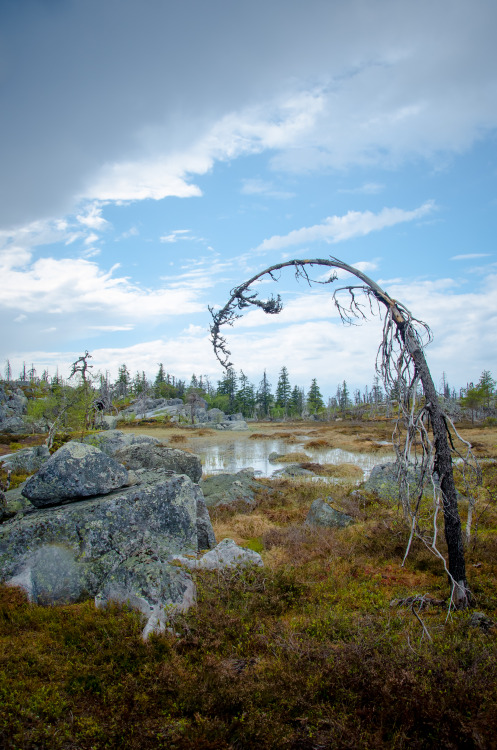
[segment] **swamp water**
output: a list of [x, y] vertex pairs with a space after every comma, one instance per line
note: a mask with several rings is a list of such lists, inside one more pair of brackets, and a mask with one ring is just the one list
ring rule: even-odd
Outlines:
[[[288, 462], [269, 461], [269, 455], [274, 452], [280, 454], [307, 453], [309, 462], [324, 464], [352, 464], [362, 469], [366, 480], [375, 464], [394, 461], [394, 453], [377, 455], [369, 453], [354, 452], [343, 450], [339, 448], [306, 449], [305, 442], [291, 445], [280, 439], [266, 440], [235, 439], [218, 445], [214, 444], [199, 447], [196, 451], [201, 458], [204, 474], [233, 473], [245, 468], [252, 467], [258, 476], [270, 477], [279, 470], [289, 466]], [[320, 476], [321, 481], [327, 479]]]

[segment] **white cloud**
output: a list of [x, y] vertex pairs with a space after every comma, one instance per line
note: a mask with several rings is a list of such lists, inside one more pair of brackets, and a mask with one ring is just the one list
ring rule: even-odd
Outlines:
[[328, 217], [320, 224], [295, 230], [283, 236], [275, 235], [265, 240], [258, 246], [257, 250], [271, 250], [280, 249], [290, 246], [322, 241], [329, 243], [335, 243], [349, 239], [353, 237], [364, 236], [370, 233], [405, 222], [416, 220], [428, 214], [435, 209], [434, 201], [428, 201], [418, 208], [410, 211], [397, 208], [385, 208], [377, 214], [368, 211], [362, 212], [350, 211], [344, 216], [334, 216]]
[[275, 188], [272, 182], [271, 182], [257, 178], [251, 179], [243, 179], [242, 184], [241, 193], [247, 195], [259, 195], [271, 198], [280, 199], [289, 199], [295, 197], [295, 193]]
[[88, 199], [104, 201], [123, 201], [150, 199], [158, 200], [171, 196], [184, 198], [201, 196], [203, 191], [189, 180], [195, 175], [204, 175], [211, 169], [216, 161], [228, 161], [243, 155], [259, 153], [266, 149], [277, 149], [290, 146], [300, 134], [311, 128], [318, 113], [322, 107], [322, 98], [319, 92], [311, 91], [283, 96], [279, 96], [273, 101], [227, 113], [190, 143], [188, 148], [171, 152], [163, 152], [168, 140], [166, 129], [159, 127], [147, 129], [147, 141], [153, 141], [158, 152], [153, 157], [105, 164], [93, 182], [89, 183], [83, 195]]
[[[363, 386], [372, 380], [377, 349], [381, 338], [382, 324], [378, 317], [353, 327], [342, 325], [336, 315], [329, 294], [313, 292], [292, 298], [279, 316], [266, 316], [261, 324], [261, 311], [251, 311], [226, 332], [235, 370], [241, 369], [257, 384], [266, 368], [274, 387], [278, 372], [284, 363], [289, 369], [291, 382], [309, 387], [311, 377], [316, 377], [324, 395], [332, 395], [338, 383], [345, 378], [350, 387]], [[487, 278], [480, 292], [461, 293], [458, 284], [451, 278], [395, 284], [393, 279], [385, 290], [412, 310], [415, 316], [426, 321], [432, 328], [435, 340], [425, 351], [433, 377], [437, 383], [444, 370], [452, 387], [464, 386], [468, 380], [476, 381], [484, 368], [497, 373], [497, 274]], [[215, 380], [220, 376], [220, 368], [214, 356], [207, 332], [202, 326], [190, 324], [179, 336], [149, 340], [130, 346], [99, 348], [92, 349], [93, 362], [99, 370], [109, 369], [115, 377], [119, 366], [125, 361], [131, 372], [144, 370], [153, 377], [161, 360], [171, 374], [188, 379], [193, 372], [207, 374]], [[10, 358], [14, 370], [22, 365], [22, 360], [33, 362], [38, 369], [49, 366], [68, 373], [70, 364], [81, 352], [45, 352], [34, 350]]]
[[384, 185], [379, 183], [373, 182], [369, 182], [359, 186], [361, 187], [347, 189], [343, 188], [338, 190], [338, 193], [349, 194], [357, 194], [374, 195], [379, 193], [383, 191], [385, 187]]
[[86, 207], [86, 214], [81, 213], [76, 216], [78, 222], [88, 228], [93, 230], [102, 231], [109, 228], [109, 222], [101, 216], [102, 207], [96, 203], [94, 203]]
[[161, 236], [159, 241], [162, 243], [175, 243], [179, 240], [192, 240], [197, 239], [190, 235], [191, 230], [187, 229], [179, 229], [177, 230], [173, 230], [170, 234]]
[[14, 318], [14, 322], [18, 323], [22, 322], [27, 319], [27, 316], [25, 314], [21, 314]]
[[491, 255], [487, 253], [470, 253], [468, 254], [462, 254], [453, 256], [449, 259], [455, 261], [462, 260], [470, 260], [488, 257]]

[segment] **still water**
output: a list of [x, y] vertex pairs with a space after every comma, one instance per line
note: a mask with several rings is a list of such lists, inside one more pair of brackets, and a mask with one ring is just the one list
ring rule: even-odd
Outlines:
[[308, 461], [324, 464], [340, 464], [347, 463], [356, 465], [364, 471], [364, 479], [368, 477], [373, 467], [377, 464], [394, 460], [394, 454], [375, 454], [346, 451], [339, 448], [305, 449], [305, 442], [289, 446], [284, 440], [277, 439], [271, 440], [251, 440], [235, 438], [220, 445], [213, 444], [199, 448], [197, 452], [201, 458], [204, 474], [227, 473], [234, 473], [244, 468], [252, 467], [259, 476], [270, 477], [275, 471], [287, 467], [288, 463], [270, 462], [268, 458], [273, 451], [279, 454], [298, 453], [305, 453], [309, 456]]

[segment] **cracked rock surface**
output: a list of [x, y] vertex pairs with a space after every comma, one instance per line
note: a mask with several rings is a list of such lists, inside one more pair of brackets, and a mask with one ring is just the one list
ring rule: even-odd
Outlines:
[[125, 485], [128, 481], [128, 471], [115, 460], [93, 446], [71, 441], [63, 446], [46, 461], [37, 473], [28, 479], [22, 492], [36, 507], [55, 505], [61, 502], [108, 493]]

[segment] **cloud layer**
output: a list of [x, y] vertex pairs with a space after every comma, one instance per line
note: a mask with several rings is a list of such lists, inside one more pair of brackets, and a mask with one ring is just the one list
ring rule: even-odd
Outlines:
[[0, 226], [21, 225], [38, 218], [62, 215], [73, 208], [80, 197], [119, 200], [201, 195], [194, 178], [210, 170], [216, 161], [271, 149], [274, 168], [297, 172], [359, 164], [392, 164], [441, 152], [460, 152], [497, 125], [496, 54], [493, 31], [497, 18], [497, 6], [487, 0], [448, 0], [399, 3], [395, 0], [299, 3], [286, 1], [241, 3], [147, 0], [146, 8], [135, 0], [120, 0], [118, 13], [114, 4], [93, 0], [56, 3], [27, 1], [23, 4], [5, 3], [0, 11], [4, 133], [0, 146], [3, 179], [0, 197]]

